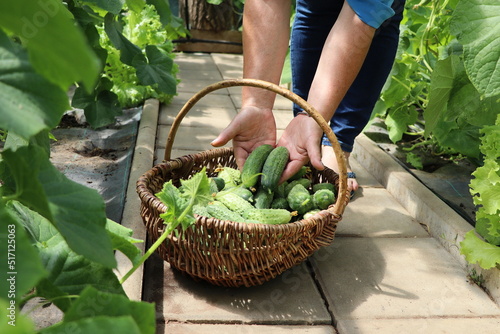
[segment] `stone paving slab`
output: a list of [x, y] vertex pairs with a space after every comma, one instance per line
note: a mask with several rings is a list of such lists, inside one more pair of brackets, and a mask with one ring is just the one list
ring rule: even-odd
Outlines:
[[[221, 130], [219, 127], [186, 127], [181, 125], [178, 130], [174, 139], [174, 144], [177, 149], [192, 150], [199, 152], [213, 148], [209, 143], [218, 136]], [[170, 126], [159, 126], [157, 142], [157, 147], [162, 148], [166, 148], [166, 141], [168, 137]], [[230, 146], [230, 143], [229, 143], [224, 146]]]
[[[222, 124], [219, 128], [223, 129], [223, 125], [228, 124], [236, 115], [234, 108], [212, 107], [207, 107], [195, 105], [189, 112], [187, 117], [184, 118], [181, 123], [180, 128], [185, 127], [204, 127], [208, 126], [212, 127], [217, 124]], [[159, 120], [159, 125], [172, 125], [172, 124], [180, 109], [171, 105], [167, 107], [162, 107]]]
[[383, 188], [377, 188], [363, 187], [357, 190], [356, 196], [345, 209], [343, 218], [337, 229], [337, 235], [355, 236], [362, 237], [430, 237], [426, 231], [416, 220], [409, 216], [404, 208]]
[[158, 319], [160, 322], [169, 321], [196, 323], [247, 323], [254, 324], [327, 325], [331, 324], [331, 317], [310, 273], [308, 266], [305, 262], [285, 272], [276, 278], [259, 286], [247, 288], [229, 288], [216, 286], [204, 281], [197, 281], [179, 271], [172, 268], [156, 255], [148, 261], [145, 273], [145, 280], [146, 288], [144, 299], [157, 304]]
[[339, 333], [352, 333], [356, 334], [360, 333], [379, 334], [420, 334], [447, 333], [460, 334], [483, 333], [488, 334], [497, 333], [500, 326], [500, 319], [484, 318], [419, 318], [415, 319], [412, 318], [403, 320], [399, 319], [368, 319], [344, 320], [339, 322], [338, 327]]
[[[215, 107], [222, 108], [231, 108], [235, 109], [235, 106], [230, 96], [222, 92], [222, 90], [220, 91], [215, 91], [206, 95], [197, 102], [193, 107], [202, 108], [211, 108]], [[194, 94], [189, 92], [183, 92], [179, 91], [178, 94], [171, 102], [167, 107], [168, 108], [173, 109], [169, 112], [176, 114], [180, 111], [182, 107]], [[215, 93], [219, 92], [219, 94]]]
[[336, 320], [347, 319], [413, 318], [442, 317], [468, 317], [500, 316], [500, 309], [479, 287], [468, 281], [466, 272], [440, 245], [434, 238], [356, 238], [337, 237], [330, 246], [319, 250], [311, 259], [312, 264]]
[[218, 334], [222, 333], [241, 334], [321, 334], [333, 334], [337, 333], [332, 326], [288, 326], [254, 325], [248, 325], [232, 324], [228, 325], [186, 324], [168, 324], [159, 326], [157, 333], [180, 334]]

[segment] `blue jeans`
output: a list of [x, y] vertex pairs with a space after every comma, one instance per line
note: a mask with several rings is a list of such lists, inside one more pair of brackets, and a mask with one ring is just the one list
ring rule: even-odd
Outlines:
[[[337, 137], [342, 149], [346, 152], [352, 151], [355, 138], [359, 135], [370, 119], [371, 114], [393, 65], [399, 41], [399, 25], [402, 19], [405, 0], [395, 0], [392, 7], [396, 13], [382, 24], [377, 30], [364, 63], [358, 75], [343, 99], [330, 122], [330, 126]], [[325, 41], [342, 8], [343, 1], [323, 0], [296, 0], [296, 14], [291, 35], [291, 45], [292, 89], [298, 95], [307, 100], [308, 92], [314, 76]], [[293, 110], [295, 115], [302, 109], [295, 104]], [[324, 136], [322, 145], [330, 145], [329, 140]]]

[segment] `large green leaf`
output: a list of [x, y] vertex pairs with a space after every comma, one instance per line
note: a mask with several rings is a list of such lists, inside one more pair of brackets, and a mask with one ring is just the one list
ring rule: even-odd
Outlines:
[[479, 144], [480, 144], [479, 133], [479, 127], [466, 123], [462, 122], [459, 124], [456, 120], [446, 121], [440, 119], [433, 133], [440, 146], [453, 149], [453, 150], [473, 159], [479, 159], [480, 155]]
[[499, 214], [495, 214], [491, 215], [486, 214], [481, 210], [476, 211], [476, 221], [475, 226], [476, 232], [480, 235], [487, 241], [491, 244], [498, 246], [500, 246], [500, 219]]
[[49, 206], [54, 217], [55, 225], [68, 243], [72, 250], [84, 256], [90, 260], [100, 263], [110, 268], [116, 266], [116, 260], [113, 254], [110, 238], [105, 231], [106, 217], [104, 201], [97, 191], [84, 186], [70, 180], [56, 169], [47, 159], [42, 165], [39, 176], [39, 179], [42, 184], [49, 203]]
[[18, 0], [14, 1], [0, 1], [0, 26], [18, 36], [29, 52], [31, 62], [36, 71], [65, 90], [74, 82], [83, 82], [87, 88], [93, 87], [94, 83], [98, 76], [100, 69], [99, 61], [88, 44], [82, 32], [75, 24], [72, 15], [60, 0]]
[[175, 94], [177, 82], [172, 73], [173, 60], [167, 52], [156, 46], [148, 45], [146, 49], [147, 60], [142, 56], [134, 58], [133, 65], [137, 71], [137, 76], [141, 84], [146, 85], [157, 86], [161, 91], [167, 94]]
[[107, 14], [105, 17], [105, 31], [108, 37], [112, 44], [116, 49], [120, 50], [120, 59], [123, 63], [133, 67], [133, 62], [134, 58], [141, 58], [145, 61], [144, 56], [141, 49], [136, 45], [126, 38], [121, 32], [121, 27], [119, 23], [115, 20], [115, 16], [111, 14]]
[[50, 129], [56, 126], [63, 114], [69, 107], [66, 92], [50, 82], [34, 71], [24, 50], [18, 45], [12, 42], [0, 28], [0, 101], [0, 128], [13, 132], [27, 139], [44, 130]]
[[445, 112], [449, 98], [453, 85], [453, 69], [452, 60], [457, 56], [451, 56], [443, 60], [437, 62], [431, 77], [431, 85], [429, 95], [429, 101], [426, 110], [424, 111], [425, 127], [425, 135], [428, 136], [435, 128]]
[[[459, 56], [451, 56], [452, 62], [452, 68], [450, 72], [453, 76], [453, 81], [449, 99], [444, 115], [444, 120], [455, 120], [464, 122], [481, 127], [487, 125], [494, 124], [500, 107], [500, 103], [496, 102], [497, 99], [493, 97], [482, 98], [480, 94], [471, 82], [464, 66], [463, 62]], [[435, 87], [431, 87], [431, 99], [432, 97], [432, 89]]]
[[461, 247], [461, 253], [465, 255], [466, 258], [469, 263], [478, 263], [481, 267], [485, 269], [489, 269], [494, 267], [498, 264], [500, 264], [500, 247], [490, 244], [480, 239], [474, 232], [474, 230], [470, 230], [472, 231], [467, 232], [463, 241], [460, 243]]
[[500, 37], [500, 2], [497, 0], [460, 0], [454, 12], [450, 27], [451, 31], [463, 45], [464, 51], [464, 62], [471, 81], [480, 93], [487, 97], [496, 96], [500, 94]]
[[86, 119], [93, 128], [99, 128], [111, 124], [115, 122], [115, 117], [122, 113], [122, 109], [120, 106], [117, 95], [111, 91], [113, 84], [108, 78], [101, 78], [98, 84], [92, 94], [88, 94], [85, 89], [81, 86], [76, 89], [72, 101], [72, 106], [84, 109]]
[[[71, 249], [59, 231], [46, 219], [37, 213], [18, 203], [12, 206], [11, 212], [16, 215], [30, 235], [32, 242], [38, 250], [44, 267], [49, 274], [47, 278], [43, 279], [37, 287], [37, 294], [48, 299], [51, 299], [67, 295], [78, 295], [89, 285], [99, 290], [113, 293], [124, 294], [123, 290], [117, 278], [112, 269], [91, 261], [83, 256], [76, 253]], [[57, 306], [64, 310], [69, 306], [68, 299], [61, 298], [53, 301]], [[86, 242], [92, 247], [96, 247], [91, 239]], [[102, 233], [107, 236], [106, 230]]]
[[114, 318], [124, 316], [131, 316], [139, 330], [141, 334], [155, 334], [155, 308], [153, 304], [143, 302], [131, 301], [125, 296], [99, 291], [92, 287], [87, 287], [79, 297], [65, 314], [64, 322], [68, 322], [77, 321], [83, 319], [92, 318], [96, 316], [105, 316]]
[[2, 163], [9, 167], [0, 175], [2, 179], [7, 180], [4, 192], [9, 188], [12, 193], [9, 195], [29, 206], [51, 221], [53, 220], [53, 215], [49, 207], [49, 204], [42, 184], [37, 177], [40, 171], [43, 160], [48, 160], [48, 156], [39, 148], [35, 146], [24, 146], [16, 149], [14, 152], [12, 148], [5, 149], [2, 153], [3, 158]]
[[0, 298], [0, 319], [3, 319], [0, 322], [0, 333], [9, 334], [20, 334], [35, 333], [34, 326], [28, 317], [23, 314], [21, 314], [19, 310], [14, 311], [14, 314], [11, 314], [11, 310], [9, 309], [11, 306], [10, 301]]
[[111, 241], [105, 229], [106, 220], [105, 205], [103, 200], [96, 190], [84, 186], [70, 180], [57, 170], [51, 163], [48, 156], [43, 152], [43, 148], [35, 145], [20, 147], [13, 153], [9, 148], [2, 153], [3, 159], [2, 164], [8, 165], [10, 173], [14, 175], [15, 185], [15, 191], [11, 196], [37, 211], [52, 222], [62, 234], [70, 246], [74, 251], [108, 267], [116, 267], [116, 261], [112, 250]]
[[392, 109], [389, 113], [386, 118], [386, 123], [388, 127], [390, 139], [394, 142], [400, 141], [404, 133], [407, 130], [408, 126], [413, 124], [417, 121], [418, 113], [414, 105], [407, 107], [401, 107], [396, 109]]
[[15, 215], [11, 215], [5, 203], [0, 196], [0, 282], [0, 297], [15, 301], [17, 304], [22, 296], [35, 286], [38, 281], [48, 274], [43, 267], [40, 257], [35, 249], [32, 245], [29, 237], [19, 219]]
[[108, 219], [107, 221], [106, 228], [110, 237], [112, 242], [112, 246], [114, 250], [118, 250], [124, 254], [132, 263], [134, 265], [138, 263], [142, 255], [141, 250], [133, 244], [142, 242], [142, 240], [139, 240], [132, 237], [133, 231], [115, 222]]

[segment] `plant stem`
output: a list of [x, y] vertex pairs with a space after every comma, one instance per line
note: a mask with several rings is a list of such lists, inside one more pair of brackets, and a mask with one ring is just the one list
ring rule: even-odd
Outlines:
[[142, 265], [156, 250], [166, 239], [186, 216], [190, 212], [192, 212], [192, 208], [194, 204], [194, 197], [190, 199], [190, 200], [187, 206], [178, 218], [174, 221], [167, 225], [167, 227], [163, 233], [153, 244], [145, 253], [139, 260], [120, 280], [120, 284], [122, 284]]
[[431, 144], [431, 141], [427, 140], [424, 140], [424, 141], [417, 143], [412, 146], [408, 148], [403, 148], [404, 151], [411, 151], [418, 147], [423, 146], [429, 144]]

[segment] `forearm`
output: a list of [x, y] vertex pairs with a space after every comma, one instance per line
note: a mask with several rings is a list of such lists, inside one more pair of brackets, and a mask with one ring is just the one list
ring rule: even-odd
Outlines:
[[[278, 84], [280, 79], [286, 54], [288, 48], [290, 20], [290, 0], [248, 0], [245, 2], [243, 22], [243, 52], [244, 56], [243, 71], [243, 77], [246, 78], [258, 79]], [[272, 109], [275, 97], [275, 93], [256, 88], [242, 87], [242, 108], [252, 106], [264, 109]]]
[[356, 77], [364, 61], [374, 35], [375, 29], [362, 22], [346, 2], [345, 2], [338, 19], [329, 34], [325, 43], [314, 79], [311, 85], [308, 98], [308, 102], [317, 109], [320, 114], [327, 120], [331, 119], [340, 102]]

